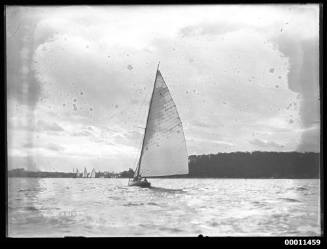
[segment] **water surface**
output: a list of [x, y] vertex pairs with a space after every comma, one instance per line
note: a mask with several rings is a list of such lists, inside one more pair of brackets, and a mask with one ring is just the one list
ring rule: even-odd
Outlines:
[[128, 179], [97, 178], [93, 179], [47, 178], [8, 178], [8, 235], [12, 237], [42, 237], [87, 236], [97, 237], [110, 236], [196, 236], [200, 234], [211, 236], [313, 236], [320, 235], [320, 196], [319, 191], [320, 181], [311, 179], [306, 180], [272, 179], [151, 179], [152, 188], [127, 187]]

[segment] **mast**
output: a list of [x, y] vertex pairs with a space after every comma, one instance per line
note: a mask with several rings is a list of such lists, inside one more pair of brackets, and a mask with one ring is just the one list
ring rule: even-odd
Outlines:
[[[155, 88], [155, 85], [158, 73], [160, 62], [159, 60], [156, 72], [155, 80], [153, 86], [153, 90], [151, 95], [149, 107], [147, 115], [146, 127], [147, 127], [147, 126], [149, 119], [149, 115], [151, 108], [152, 101]], [[144, 149], [144, 143], [147, 129], [145, 128], [145, 130], [143, 138], [142, 146], [140, 154], [140, 156], [137, 167], [137, 175], [135, 176], [139, 176], [140, 169], [140, 165]]]

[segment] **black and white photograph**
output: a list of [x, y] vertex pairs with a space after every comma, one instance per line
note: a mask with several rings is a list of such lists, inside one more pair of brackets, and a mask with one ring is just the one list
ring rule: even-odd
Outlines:
[[5, 44], [7, 176], [7, 238], [113, 237], [284, 237], [322, 237], [321, 157], [320, 50], [320, 4], [263, 4], [103, 5], [5, 5]]

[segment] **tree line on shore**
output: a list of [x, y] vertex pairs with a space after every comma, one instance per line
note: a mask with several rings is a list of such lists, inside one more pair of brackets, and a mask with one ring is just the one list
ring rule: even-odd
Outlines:
[[264, 152], [256, 151], [254, 152], [242, 152], [222, 153], [206, 155], [193, 155], [189, 157], [189, 173], [188, 177], [208, 177], [231, 178], [319, 178], [320, 157], [320, 153], [308, 152], [304, 153], [296, 152]]

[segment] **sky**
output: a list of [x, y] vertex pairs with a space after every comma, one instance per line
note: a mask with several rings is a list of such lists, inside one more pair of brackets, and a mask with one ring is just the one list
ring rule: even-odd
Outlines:
[[50, 7], [6, 6], [7, 105], [7, 124], [8, 168], [25, 168], [31, 170], [61, 171], [72, 172], [73, 168], [118, 171], [135, 168], [141, 147], [149, 102], [158, 63], [160, 60], [160, 70], [175, 102], [182, 121], [189, 155], [241, 151], [283, 151], [320, 152], [319, 49], [319, 5], [270, 5], [259, 5], [107, 6], [54, 6]]

